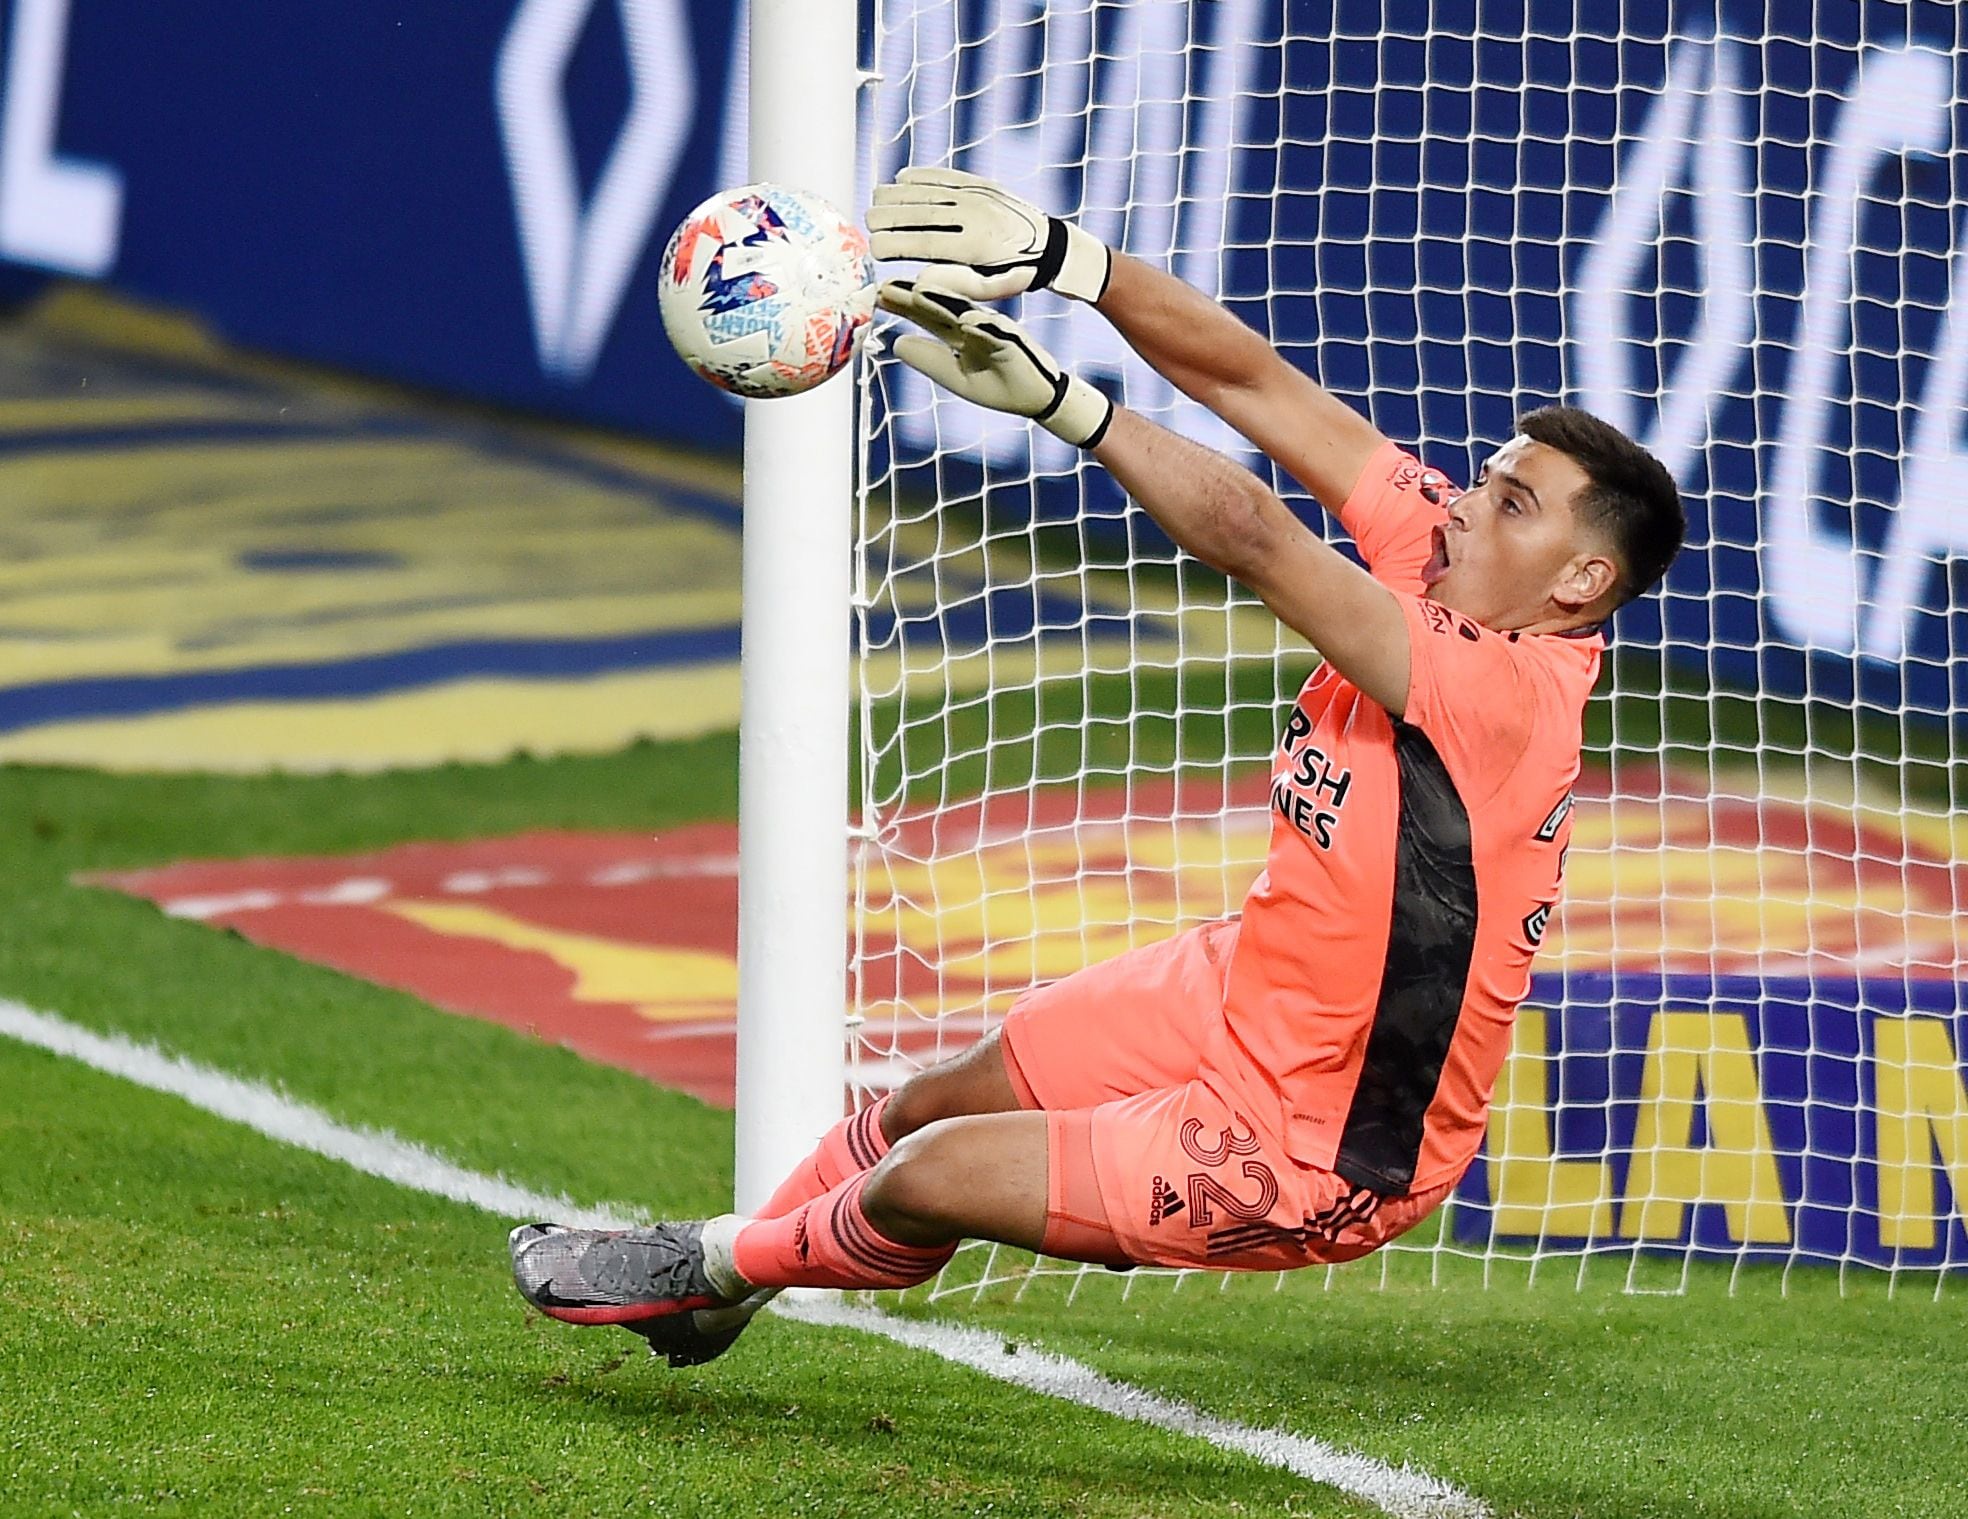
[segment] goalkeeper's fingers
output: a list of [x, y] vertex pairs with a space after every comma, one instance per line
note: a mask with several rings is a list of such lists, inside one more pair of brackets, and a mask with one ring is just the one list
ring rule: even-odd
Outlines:
[[883, 310], [915, 323], [951, 343], [959, 342], [961, 335], [959, 321], [966, 313], [975, 309], [967, 299], [924, 282], [889, 280], [880, 287], [878, 301]]
[[967, 399], [963, 370], [958, 353], [941, 338], [919, 334], [909, 334], [894, 341], [892, 351], [899, 360], [941, 387]]
[[1034, 270], [1031, 263], [1022, 260], [1009, 266], [977, 262], [986, 245], [974, 229], [964, 224], [961, 210], [919, 201], [875, 205], [867, 215], [871, 251], [876, 260], [918, 262], [937, 266], [924, 280], [973, 299], [991, 301], [1006, 299], [1024, 293], [1031, 285]]
[[939, 290], [970, 302], [993, 302], [1006, 300], [1025, 293], [1030, 287], [1030, 270], [1023, 268], [990, 272], [962, 262], [930, 262], [914, 279], [919, 289]]
[[905, 180], [876, 186], [871, 197], [871, 207], [876, 211], [902, 208], [929, 208], [954, 209], [970, 197], [961, 186], [919, 183]]
[[909, 260], [933, 262], [969, 262], [979, 241], [969, 229], [956, 223], [954, 213], [916, 204], [905, 206], [873, 207], [865, 219], [870, 235], [870, 249], [876, 260]]
[[1002, 192], [1002, 187], [988, 179], [959, 169], [936, 167], [905, 167], [897, 175], [896, 184], [930, 188], [969, 189], [983, 188]]

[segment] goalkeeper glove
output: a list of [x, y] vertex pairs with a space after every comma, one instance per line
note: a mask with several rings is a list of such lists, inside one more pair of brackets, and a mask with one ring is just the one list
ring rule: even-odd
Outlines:
[[954, 267], [936, 270], [935, 284], [973, 299], [994, 301], [1046, 288], [1082, 301], [1095, 302], [1105, 293], [1111, 274], [1112, 254], [1102, 243], [1073, 224], [1050, 215], [985, 179], [955, 169], [902, 169], [896, 183], [876, 187], [868, 220], [874, 257], [885, 260], [913, 260]]
[[910, 334], [892, 344], [896, 357], [953, 393], [980, 406], [1029, 418], [1071, 445], [1094, 448], [1106, 434], [1114, 413], [1114, 403], [1092, 385], [1068, 373], [1012, 319], [945, 290], [897, 280], [886, 283], [879, 294], [882, 308], [921, 326], [928, 335]]

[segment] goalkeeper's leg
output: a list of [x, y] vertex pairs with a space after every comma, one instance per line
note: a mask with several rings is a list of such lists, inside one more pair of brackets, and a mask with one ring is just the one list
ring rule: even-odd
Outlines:
[[1235, 922], [1214, 922], [1119, 956], [1027, 993], [1012, 1009], [1004, 1027], [953, 1058], [914, 1076], [898, 1090], [842, 1120], [783, 1182], [756, 1216], [780, 1218], [880, 1163], [895, 1142], [941, 1120], [976, 1115], [1090, 1108], [1120, 1097], [1182, 1084], [1196, 1075], [1200, 1056], [1221, 1028], [1222, 977], [1235, 939]]
[[[661, 1225], [620, 1234], [549, 1227], [516, 1230], [512, 1246], [515, 1280], [528, 1299], [556, 1318], [628, 1324], [682, 1365], [718, 1355], [775, 1288], [786, 1285], [904, 1286], [933, 1275], [963, 1236], [997, 1239], [1073, 1259], [1123, 1266], [1136, 1259], [1110, 1225], [1092, 1160], [1093, 1113], [1119, 1098], [1190, 1083], [1205, 1052], [1221, 1041], [1223, 980], [1237, 924], [1221, 921], [1142, 948], [1030, 992], [1013, 1009], [1002, 1030], [837, 1124], [752, 1221], [729, 1216], [703, 1225]], [[754, 1278], [734, 1264], [739, 1235]], [[1124, 1136], [1118, 1148], [1132, 1154], [1138, 1141]]]
[[731, 1292], [769, 1287], [898, 1288], [914, 1285], [936, 1275], [964, 1237], [986, 1237], [1038, 1249], [1043, 1238], [1047, 1204], [1045, 1114], [1016, 1111], [944, 1120], [902, 1140], [876, 1170], [852, 1177], [785, 1216], [706, 1228], [709, 1275]]
[[780, 1218], [880, 1163], [896, 1141], [940, 1119], [966, 1115], [1017, 1111], [1027, 1106], [1008, 1071], [998, 1030], [960, 1054], [912, 1077], [906, 1084], [841, 1120], [779, 1186], [755, 1216], [762, 1218]]
[[903, 1288], [931, 1278], [965, 1237], [993, 1240], [1059, 1257], [1106, 1264], [1273, 1270], [1350, 1260], [1375, 1250], [1425, 1217], [1452, 1189], [1448, 1182], [1413, 1196], [1387, 1197], [1291, 1159], [1264, 1113], [1206, 1079], [1086, 1109], [999, 1113], [942, 1119], [902, 1139], [882, 1162], [779, 1218], [661, 1224], [624, 1233], [556, 1231], [514, 1240], [514, 1270], [520, 1290], [547, 1313], [574, 1322], [639, 1324], [708, 1309], [728, 1309], [783, 1287]]
[[666, 1222], [624, 1232], [524, 1225], [510, 1238], [515, 1282], [524, 1297], [549, 1315], [571, 1323], [623, 1325], [691, 1364], [712, 1358], [743, 1329], [743, 1319], [695, 1330], [691, 1322], [702, 1313], [727, 1314], [784, 1287], [897, 1288], [927, 1280], [949, 1259], [959, 1239], [974, 1234], [1037, 1248], [1044, 1242], [1048, 1192], [1046, 1114], [1012, 1113], [944, 1120], [906, 1139], [872, 1172], [860, 1173], [780, 1218]]
[[1407, 1197], [1384, 1197], [1324, 1170], [1296, 1164], [1273, 1133], [1234, 1097], [1201, 1079], [1084, 1110], [1010, 1113], [942, 1120], [903, 1140], [881, 1165], [778, 1220], [721, 1220], [705, 1229], [708, 1274], [728, 1293], [766, 1287], [900, 1288], [933, 1276], [963, 1238], [985, 1238], [1064, 1258], [1116, 1266], [1135, 1264], [1239, 1270], [1277, 1270], [1356, 1259], [1381, 1247], [1426, 1217], [1452, 1189], [1447, 1184]]

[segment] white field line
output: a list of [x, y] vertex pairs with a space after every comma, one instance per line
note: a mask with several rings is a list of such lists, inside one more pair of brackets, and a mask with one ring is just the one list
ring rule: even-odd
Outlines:
[[906, 1319], [828, 1299], [788, 1302], [782, 1298], [774, 1305], [781, 1314], [804, 1323], [876, 1333], [1029, 1390], [1207, 1442], [1370, 1502], [1397, 1519], [1481, 1519], [1490, 1512], [1481, 1501], [1445, 1482], [1406, 1466], [1398, 1467], [1291, 1432], [1250, 1427], [1204, 1413], [1190, 1405], [1120, 1382], [1069, 1358], [1025, 1346], [1009, 1347], [1004, 1335], [951, 1324]]
[[[1395, 1519], [1486, 1519], [1489, 1511], [1480, 1500], [1438, 1479], [1285, 1431], [1256, 1429], [1206, 1414], [1192, 1406], [1118, 1382], [1077, 1361], [1028, 1347], [1008, 1352], [1003, 1335], [956, 1325], [893, 1317], [874, 1309], [848, 1306], [826, 1295], [801, 1295], [803, 1300], [775, 1305], [786, 1316], [808, 1324], [874, 1333], [1025, 1389], [1204, 1441], [1373, 1503]], [[619, 1205], [586, 1206], [455, 1165], [434, 1152], [385, 1131], [351, 1127], [266, 1085], [244, 1080], [121, 1036], [101, 1034], [0, 998], [0, 1034], [186, 1101], [284, 1143], [345, 1163], [358, 1171], [508, 1218], [552, 1218], [589, 1227], [631, 1227], [647, 1216]]]
[[555, 1218], [596, 1228], [631, 1227], [648, 1219], [620, 1206], [587, 1207], [562, 1196], [539, 1194], [498, 1177], [464, 1169], [423, 1147], [385, 1131], [351, 1127], [268, 1086], [241, 1079], [120, 1036], [101, 1034], [0, 998], [0, 1034], [63, 1056], [148, 1088], [178, 1096], [197, 1107], [295, 1147], [342, 1162], [363, 1173], [508, 1217]]

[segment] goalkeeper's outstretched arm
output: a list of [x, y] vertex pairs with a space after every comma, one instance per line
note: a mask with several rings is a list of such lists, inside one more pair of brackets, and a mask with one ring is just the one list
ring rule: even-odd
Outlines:
[[1411, 649], [1407, 621], [1393, 593], [1315, 534], [1258, 478], [1225, 456], [1173, 433], [1124, 408], [1116, 407], [1106, 430], [1090, 451], [1134, 499], [1184, 550], [1254, 591], [1283, 623], [1305, 637], [1344, 676], [1398, 720], [1405, 711], [1411, 673]]
[[1096, 306], [1152, 368], [1241, 433], [1309, 491], [1328, 510], [1337, 514], [1385, 437], [1364, 417], [1290, 363], [1267, 341], [1220, 304], [1188, 284], [1127, 255], [1113, 253], [1111, 277]]
[[894, 280], [882, 288], [881, 306], [919, 328], [893, 340], [897, 357], [953, 393], [980, 405], [1029, 418], [1066, 442], [1089, 450], [1176, 543], [1200, 560], [1251, 588], [1285, 624], [1306, 637], [1341, 673], [1398, 719], [1406, 709], [1411, 653], [1406, 617], [1393, 593], [1309, 530], [1260, 479], [1233, 461], [1130, 412], [1065, 369], [1008, 316], [943, 291]]
[[894, 184], [877, 187], [868, 221], [877, 258], [919, 260], [930, 265], [921, 282], [971, 299], [993, 301], [1043, 288], [1096, 305], [1151, 367], [1240, 432], [1337, 514], [1384, 437], [1370, 422], [1289, 363], [1264, 339], [1218, 303], [1173, 277], [1106, 247], [1082, 229], [977, 176], [951, 169], [905, 169]]

